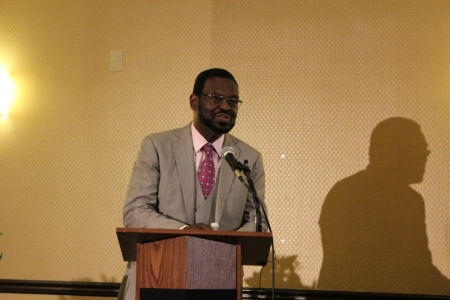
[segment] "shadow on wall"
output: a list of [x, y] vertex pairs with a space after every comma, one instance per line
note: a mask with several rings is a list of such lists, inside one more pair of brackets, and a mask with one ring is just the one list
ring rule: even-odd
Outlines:
[[324, 202], [319, 220], [324, 254], [317, 289], [356, 291], [425, 294], [450, 294], [450, 281], [433, 265], [426, 232], [424, 200], [421, 195], [409, 185], [422, 182], [429, 150], [426, 140], [417, 123], [408, 119], [397, 117], [385, 120], [378, 124], [372, 133], [369, 152], [370, 161], [366, 169], [359, 172], [336, 183], [329, 192]]
[[[295, 269], [297, 269], [299, 263], [296, 261], [297, 255], [293, 256], [281, 256], [276, 258], [275, 273], [276, 280], [275, 284], [277, 289], [310, 289], [310, 287], [304, 286], [301, 282], [300, 277], [295, 273]], [[262, 272], [253, 272], [253, 276], [251, 278], [245, 279], [246, 284], [250, 287], [255, 288], [272, 288], [272, 266], [269, 261], [266, 266], [262, 270]]]
[[[60, 296], [59, 295], [58, 300], [100, 300], [115, 299], [118, 297], [103, 297], [83, 296]], [[115, 283], [117, 282], [114, 276], [109, 279], [104, 275], [100, 275], [101, 278], [101, 282], [110, 283]], [[93, 282], [95, 281], [89, 278], [81, 278], [73, 281], [78, 282]]]

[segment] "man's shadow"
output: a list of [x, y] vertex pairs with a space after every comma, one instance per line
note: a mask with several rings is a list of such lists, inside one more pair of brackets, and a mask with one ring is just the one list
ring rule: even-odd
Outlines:
[[421, 195], [409, 185], [422, 182], [429, 150], [428, 145], [419, 125], [410, 119], [395, 117], [383, 121], [376, 126], [371, 135], [369, 154], [370, 160], [367, 168], [336, 183], [329, 192], [323, 204], [319, 222], [324, 253], [317, 289], [423, 294], [450, 294], [450, 281], [433, 265], [426, 232], [424, 200]]

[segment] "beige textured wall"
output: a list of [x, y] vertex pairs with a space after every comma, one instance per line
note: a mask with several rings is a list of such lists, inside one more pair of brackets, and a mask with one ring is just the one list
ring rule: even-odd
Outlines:
[[[238, 80], [243, 104], [233, 133], [261, 151], [264, 157], [267, 176], [267, 203], [274, 232], [276, 252], [285, 275], [277, 274], [277, 286], [285, 288], [314, 288], [323, 258], [318, 219], [324, 197], [335, 182], [365, 167], [370, 134], [375, 125], [390, 116], [410, 117], [421, 125], [432, 151], [423, 184], [414, 186], [425, 198], [427, 231], [434, 264], [449, 278], [450, 272], [449, 170], [450, 107], [450, 1], [389, 1], [314, 1], [156, 1], [86, 0], [56, 1], [0, 0], [0, 64], [6, 65], [19, 89], [7, 119], [0, 119], [0, 233], [0, 251], [4, 252], [0, 265], [0, 278], [45, 280], [120, 281], [124, 268], [114, 230], [122, 225], [121, 213], [127, 182], [141, 138], [149, 133], [186, 125], [191, 118], [188, 100], [196, 74], [208, 67], [221, 67], [230, 70]], [[123, 50], [123, 72], [109, 72], [109, 62], [111, 50]], [[252, 277], [259, 268], [246, 268], [246, 285], [255, 285]]]

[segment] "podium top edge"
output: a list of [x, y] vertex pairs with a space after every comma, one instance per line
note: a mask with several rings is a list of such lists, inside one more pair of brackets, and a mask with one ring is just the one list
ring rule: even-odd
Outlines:
[[186, 235], [193, 236], [223, 236], [250, 237], [254, 236], [255, 237], [268, 238], [272, 238], [273, 236], [271, 232], [259, 232], [237, 231], [221, 231], [195, 230], [191, 230], [183, 229], [185, 230], [171, 229], [165, 229], [143, 228], [132, 228], [116, 227], [116, 233], [152, 234], [164, 234], [184, 236]]

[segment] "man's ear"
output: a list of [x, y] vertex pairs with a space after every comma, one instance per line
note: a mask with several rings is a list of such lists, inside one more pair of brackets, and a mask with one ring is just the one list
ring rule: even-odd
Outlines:
[[197, 111], [198, 109], [200, 99], [199, 99], [197, 95], [193, 94], [191, 94], [190, 97], [190, 106], [193, 111]]

